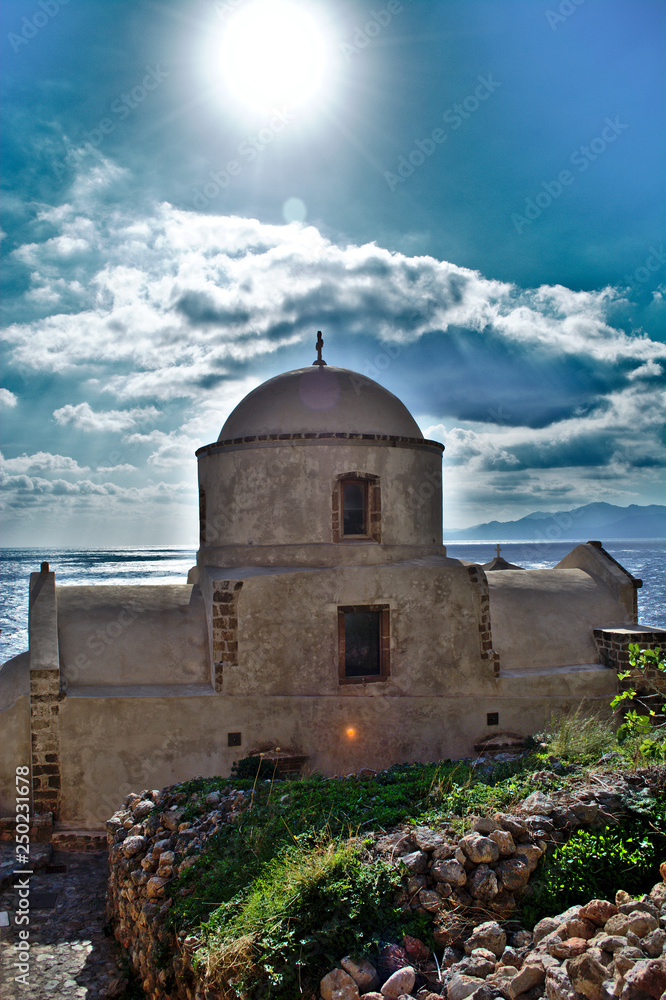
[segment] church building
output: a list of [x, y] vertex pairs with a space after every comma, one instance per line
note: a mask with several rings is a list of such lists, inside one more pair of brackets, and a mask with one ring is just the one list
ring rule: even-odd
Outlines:
[[31, 575], [29, 649], [0, 669], [1, 781], [0, 816], [14, 812], [16, 763], [30, 763], [34, 813], [51, 812], [62, 828], [98, 828], [129, 791], [157, 787], [196, 775], [227, 775], [234, 761], [252, 752], [274, 750], [303, 770], [331, 775], [407, 762], [471, 756], [492, 737], [500, 744], [539, 730], [554, 712], [584, 703], [605, 713], [618, 685], [612, 650], [649, 631], [636, 626], [636, 581], [596, 541], [578, 545], [553, 569], [525, 570], [496, 560], [486, 568], [448, 557], [442, 542], [442, 443], [426, 440], [404, 404], [379, 384], [352, 371], [325, 364], [320, 337], [315, 364], [274, 377], [249, 393], [227, 418], [217, 441], [198, 449], [200, 544], [196, 565], [182, 585], [60, 586], [48, 564]]

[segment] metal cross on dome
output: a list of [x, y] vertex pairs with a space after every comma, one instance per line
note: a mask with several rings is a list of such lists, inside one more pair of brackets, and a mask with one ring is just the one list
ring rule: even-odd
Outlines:
[[322, 351], [324, 342], [323, 340], [321, 331], [317, 331], [317, 340], [316, 344], [317, 354], [317, 359], [313, 363], [314, 366], [326, 366], [327, 363], [322, 359]]

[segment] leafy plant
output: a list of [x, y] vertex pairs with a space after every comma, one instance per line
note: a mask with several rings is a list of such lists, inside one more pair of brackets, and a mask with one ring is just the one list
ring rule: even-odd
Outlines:
[[540, 873], [529, 900], [523, 905], [522, 916], [526, 926], [530, 927], [543, 917], [557, 914], [577, 903], [582, 904], [592, 898], [608, 898], [621, 888], [634, 895], [648, 891], [658, 874], [659, 863], [666, 847], [666, 796], [656, 800], [646, 795], [636, 799], [626, 798], [624, 803], [630, 814], [630, 821], [619, 827], [600, 830], [581, 829], [542, 861]]
[[[629, 701], [624, 711], [623, 721], [618, 730], [620, 742], [628, 737], [643, 737], [652, 731], [656, 714], [654, 710], [645, 704], [635, 688], [629, 687], [618, 694], [611, 702], [611, 707], [616, 709]], [[632, 670], [618, 672], [618, 680], [623, 681], [630, 679], [633, 672], [637, 671], [645, 677], [651, 669], [666, 673], [666, 659], [662, 656], [660, 646], [653, 649], [641, 649], [638, 644], [629, 644], [629, 660]], [[651, 741], [647, 741], [644, 748], [649, 751]], [[643, 751], [643, 742], [639, 746], [639, 752]]]
[[258, 780], [266, 779], [270, 780], [274, 776], [275, 770], [275, 762], [264, 760], [263, 755], [244, 757], [238, 761], [233, 763], [231, 771], [231, 780], [242, 779]]

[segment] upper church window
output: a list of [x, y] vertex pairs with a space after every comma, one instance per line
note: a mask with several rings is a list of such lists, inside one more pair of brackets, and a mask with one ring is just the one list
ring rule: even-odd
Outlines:
[[368, 536], [368, 489], [367, 482], [359, 480], [348, 480], [341, 483], [342, 497], [342, 516], [343, 536]]
[[368, 473], [351, 472], [339, 476], [334, 483], [333, 492], [333, 542], [350, 539], [381, 541], [381, 501], [379, 477]]

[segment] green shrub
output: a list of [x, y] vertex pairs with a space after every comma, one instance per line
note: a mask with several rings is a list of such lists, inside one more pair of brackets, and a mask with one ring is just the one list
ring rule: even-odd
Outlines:
[[231, 771], [231, 781], [238, 779], [260, 780], [273, 779], [276, 777], [276, 761], [265, 761], [262, 756], [248, 756], [233, 763]]
[[526, 926], [531, 927], [543, 917], [558, 914], [574, 904], [583, 904], [593, 898], [614, 899], [617, 889], [623, 889], [633, 895], [640, 895], [649, 890], [659, 877], [659, 865], [666, 850], [666, 797], [656, 800], [647, 795], [625, 803], [629, 808], [629, 819], [621, 826], [601, 830], [581, 829], [542, 862], [541, 869], [530, 898], [522, 907], [522, 916]]

